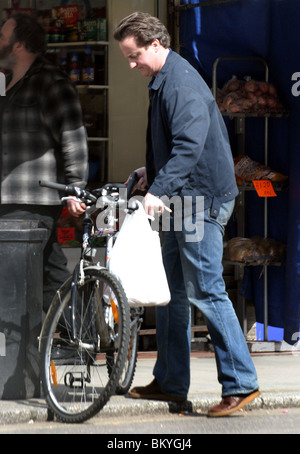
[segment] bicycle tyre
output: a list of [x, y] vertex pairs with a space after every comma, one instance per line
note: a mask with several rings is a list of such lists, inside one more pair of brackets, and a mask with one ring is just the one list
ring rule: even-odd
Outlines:
[[[129, 342], [129, 327], [130, 315], [128, 303], [123, 289], [118, 280], [105, 269], [95, 267], [91, 267], [84, 270], [84, 280], [76, 282], [76, 327], [79, 341], [73, 342], [70, 314], [72, 278], [68, 279], [60, 288], [53, 301], [44, 323], [40, 341], [41, 361], [41, 377], [43, 392], [49, 408], [60, 421], [70, 423], [81, 423], [96, 415], [104, 406], [114, 393], [125, 363]], [[103, 346], [96, 315], [100, 310], [103, 311], [109, 339]], [[106, 354], [114, 355], [114, 363], [111, 375], [107, 378], [106, 363]], [[113, 315], [112, 304], [116, 313]], [[102, 307], [98, 306], [101, 300]]]
[[[130, 333], [129, 346], [127, 355], [123, 371], [121, 375], [115, 391], [117, 395], [123, 395], [128, 392], [133, 381], [136, 369], [137, 361], [138, 348], [139, 338], [140, 325], [142, 320], [141, 317], [143, 310], [140, 308], [139, 312], [135, 309], [131, 309], [131, 320]], [[108, 374], [110, 375], [113, 369], [114, 359], [112, 356], [107, 355], [107, 364]]]

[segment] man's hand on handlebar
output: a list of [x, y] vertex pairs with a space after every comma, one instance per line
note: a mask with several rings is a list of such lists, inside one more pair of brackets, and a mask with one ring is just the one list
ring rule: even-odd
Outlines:
[[77, 202], [76, 200], [68, 199], [67, 202], [67, 206], [69, 211], [72, 216], [77, 217], [78, 217], [84, 213], [86, 209], [86, 205], [83, 203]]

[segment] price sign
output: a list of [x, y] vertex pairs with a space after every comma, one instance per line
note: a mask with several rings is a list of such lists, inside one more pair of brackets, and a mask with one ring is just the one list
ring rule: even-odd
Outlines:
[[75, 240], [75, 228], [57, 228], [57, 235], [58, 243], [62, 244], [67, 242]]
[[272, 183], [270, 180], [252, 180], [253, 184], [259, 197], [276, 197], [277, 195], [274, 190]]

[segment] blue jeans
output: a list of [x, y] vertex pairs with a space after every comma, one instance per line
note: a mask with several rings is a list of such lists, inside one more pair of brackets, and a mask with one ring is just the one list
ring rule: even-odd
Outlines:
[[153, 372], [163, 392], [174, 396], [187, 397], [190, 384], [190, 346], [191, 336], [190, 303], [194, 304], [201, 312], [205, 320], [214, 347], [218, 374], [218, 379], [222, 386], [222, 396], [241, 394], [246, 394], [258, 389], [257, 376], [245, 339], [231, 302], [228, 297], [222, 275], [223, 237], [225, 226], [231, 216], [234, 205], [234, 200], [222, 205], [217, 219], [211, 218], [209, 209], [202, 212], [197, 220], [194, 213], [193, 218], [193, 224], [199, 226], [199, 241], [188, 241], [190, 233], [183, 224], [182, 232], [171, 228], [165, 235], [163, 247], [163, 257], [171, 294], [171, 302], [167, 305], [156, 309], [157, 346], [158, 350], [157, 360]]

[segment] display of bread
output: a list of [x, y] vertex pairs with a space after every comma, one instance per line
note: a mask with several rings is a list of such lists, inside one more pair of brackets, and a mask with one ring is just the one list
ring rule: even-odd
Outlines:
[[238, 80], [236, 76], [232, 76], [230, 80], [226, 82], [222, 89], [219, 89], [217, 93], [217, 101], [219, 108], [222, 113], [232, 114], [251, 113], [262, 115], [269, 113], [279, 113], [285, 111], [283, 104], [280, 102], [276, 88], [273, 84], [263, 81], [257, 81], [247, 77], [243, 80]]
[[281, 183], [285, 183], [287, 181], [288, 177], [278, 172], [273, 170], [269, 167], [261, 164], [253, 160], [249, 156], [242, 154], [235, 158], [234, 159], [234, 164], [235, 174], [236, 180], [238, 185], [242, 185], [246, 182], [250, 182], [253, 180], [269, 180], [273, 182]]
[[283, 242], [270, 238], [265, 238], [258, 236], [251, 238], [236, 237], [229, 240], [224, 251], [224, 258], [234, 262], [249, 263], [262, 264], [266, 262], [279, 262], [281, 263], [285, 261], [286, 253], [286, 246]]

